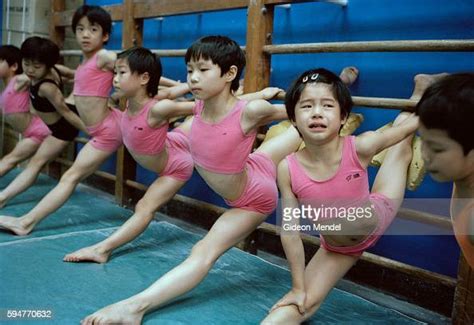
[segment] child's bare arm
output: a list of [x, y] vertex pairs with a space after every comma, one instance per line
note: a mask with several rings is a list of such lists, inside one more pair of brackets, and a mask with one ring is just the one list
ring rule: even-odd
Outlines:
[[160, 89], [155, 97], [157, 99], [175, 99], [184, 95], [190, 92], [189, 86], [185, 83], [178, 83], [176, 86]]
[[407, 115], [407, 118], [398, 124], [388, 128], [380, 132], [372, 131], [365, 132], [362, 134], [356, 137], [356, 148], [359, 158], [364, 166], [368, 165], [374, 155], [391, 146], [396, 144], [415, 132], [418, 127], [419, 118], [414, 113]]
[[75, 70], [61, 64], [56, 64], [55, 67], [59, 72], [63, 80], [73, 80], [75, 75]]
[[114, 69], [115, 62], [117, 58], [117, 54], [114, 52], [109, 50], [103, 49], [101, 49], [97, 54], [97, 65], [99, 69], [104, 69], [109, 71], [113, 71]]
[[194, 114], [193, 113], [193, 108], [195, 104], [194, 102], [179, 102], [165, 99], [158, 102], [152, 107], [150, 117], [151, 117], [150, 124], [155, 126], [160, 124], [164, 121], [168, 120], [174, 117], [182, 117]]
[[88, 131], [85, 125], [78, 115], [77, 115], [69, 109], [65, 102], [64, 97], [60, 90], [54, 85], [49, 83], [45, 83], [40, 86], [38, 94], [42, 97], [48, 99], [55, 108], [58, 113], [62, 116], [71, 124], [78, 129], [86, 133], [87, 135]]
[[268, 100], [272, 99], [277, 96], [277, 94], [284, 91], [285, 90], [275, 87], [267, 87], [257, 92], [244, 94], [237, 96], [239, 99], [246, 100], [250, 101], [251, 100], [261, 99]]
[[264, 100], [258, 99], [260, 100], [254, 100], [248, 103], [243, 113], [242, 126], [244, 130], [250, 130], [257, 127], [265, 125], [273, 121], [283, 120], [288, 118], [284, 105], [273, 105], [268, 102]]
[[160, 86], [171, 87], [180, 85], [181, 83], [177, 81], [167, 78], [163, 76], [160, 79], [159, 84]]
[[[303, 244], [298, 231], [285, 231], [282, 228], [281, 237], [281, 241], [290, 267], [292, 278], [292, 286], [294, 290], [305, 291], [304, 279], [305, 265], [305, 260]], [[296, 218], [292, 218], [291, 210], [298, 207], [298, 203], [297, 199], [292, 191], [288, 166], [288, 165], [285, 159], [278, 164], [278, 186], [281, 194], [282, 204], [282, 208], [287, 210], [290, 220], [287, 221], [283, 220], [282, 224], [298, 226], [300, 221]]]

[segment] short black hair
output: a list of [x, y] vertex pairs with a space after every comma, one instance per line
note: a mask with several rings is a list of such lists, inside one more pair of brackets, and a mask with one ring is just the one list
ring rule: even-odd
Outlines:
[[300, 99], [301, 95], [307, 84], [312, 83], [323, 83], [331, 85], [334, 97], [338, 101], [341, 111], [341, 117], [343, 118], [348, 117], [352, 109], [353, 103], [351, 95], [349, 90], [342, 80], [332, 72], [323, 68], [318, 68], [305, 71], [295, 80], [286, 92], [285, 101], [285, 105], [288, 117], [291, 121], [295, 121], [295, 106]]
[[465, 156], [474, 148], [474, 138], [472, 132], [474, 117], [474, 73], [456, 73], [444, 77], [427, 88], [416, 107], [416, 114], [419, 115], [421, 123], [428, 129], [438, 129], [445, 130], [452, 139], [459, 143], [462, 146]]
[[131, 72], [134, 73], [142, 74], [146, 72], [149, 74], [150, 79], [147, 85], [147, 92], [150, 97], [152, 97], [156, 95], [158, 91], [159, 82], [162, 75], [162, 67], [160, 59], [153, 53], [148, 49], [141, 47], [133, 47], [118, 54], [117, 59], [126, 59], [128, 63]]
[[245, 54], [238, 44], [233, 40], [225, 36], [218, 36], [209, 36], [203, 37], [194, 42], [187, 50], [185, 57], [186, 65], [191, 59], [198, 60], [202, 57], [205, 60], [210, 60], [221, 68], [221, 76], [222, 76], [229, 71], [231, 66], [234, 65], [237, 67], [237, 74], [231, 85], [231, 90], [236, 91], [239, 87], [239, 80], [246, 63]]
[[110, 14], [105, 10], [99, 6], [95, 6], [83, 5], [76, 10], [73, 17], [72, 22], [72, 28], [74, 35], [76, 32], [76, 28], [79, 21], [81, 19], [86, 16], [92, 25], [95, 23], [101, 26], [104, 35], [110, 35], [112, 30], [112, 20]]
[[19, 74], [23, 73], [22, 64], [22, 57], [20, 49], [18, 47], [11, 45], [3, 45], [1, 46], [0, 47], [0, 59], [4, 60], [7, 62], [8, 66], [13, 66], [16, 62], [17, 66], [17, 69], [14, 74]]
[[47, 68], [51, 68], [59, 61], [60, 57], [60, 52], [59, 48], [55, 43], [48, 39], [42, 37], [34, 36], [29, 38], [28, 38], [22, 43], [21, 48], [21, 54], [24, 60], [28, 60], [37, 61], [41, 63], [46, 65]]

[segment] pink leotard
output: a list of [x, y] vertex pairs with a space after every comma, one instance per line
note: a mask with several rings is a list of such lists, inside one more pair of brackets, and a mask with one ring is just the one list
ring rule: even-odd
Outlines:
[[[20, 113], [29, 113], [30, 103], [29, 94], [28, 90], [18, 92], [14, 88], [16, 81], [16, 75], [10, 81], [0, 96], [0, 107], [3, 111], [5, 115]], [[51, 132], [44, 122], [37, 116], [32, 114], [32, 117], [30, 123], [22, 133], [25, 138], [29, 138], [37, 143], [41, 143]]]
[[375, 244], [396, 215], [396, 210], [392, 201], [383, 195], [379, 193], [370, 194], [369, 189], [368, 175], [366, 170], [361, 165], [356, 152], [354, 136], [346, 136], [344, 139], [342, 157], [339, 168], [334, 176], [327, 180], [323, 181], [317, 181], [312, 179], [305, 171], [302, 166], [298, 161], [295, 153], [286, 157], [290, 176], [292, 190], [300, 202], [303, 201], [311, 202], [312, 199], [321, 202], [325, 202], [330, 204], [336, 202], [342, 203], [367, 202], [368, 200], [372, 203], [379, 218], [377, 229], [366, 237], [363, 241], [353, 246], [330, 246], [324, 239], [323, 235], [320, 236], [321, 242], [321, 246], [330, 251], [348, 255], [360, 256], [365, 250]]
[[16, 91], [14, 88], [16, 80], [16, 75], [10, 81], [0, 96], [0, 108], [2, 108], [5, 115], [19, 113], [25, 113], [29, 112], [30, 103], [28, 90], [22, 91]]
[[157, 128], [153, 128], [149, 126], [147, 121], [150, 109], [156, 104], [157, 100], [150, 100], [141, 110], [136, 116], [130, 116], [128, 110], [122, 115], [121, 126], [123, 141], [126, 147], [131, 151], [138, 154], [147, 155], [155, 155], [159, 153], [164, 149], [166, 137], [169, 125], [167, 123], [162, 126]]
[[203, 108], [203, 101], [197, 101], [194, 111], [194, 117], [189, 138], [191, 154], [195, 163], [200, 166], [213, 172], [228, 174], [241, 172], [245, 169], [247, 173], [247, 183], [240, 197], [233, 201], [225, 200], [232, 207], [253, 211], [263, 214], [269, 214], [274, 210], [277, 204], [278, 194], [276, 183], [276, 167], [271, 158], [260, 152], [250, 154], [256, 135], [256, 129], [247, 135], [243, 133], [240, 123], [243, 110], [246, 105], [246, 101], [239, 101], [232, 110], [219, 123], [209, 123], [202, 120], [201, 116]]
[[228, 174], [238, 173], [243, 171], [248, 157], [251, 151], [256, 135], [256, 130], [246, 135], [243, 133], [240, 122], [243, 110], [247, 102], [245, 101], [238, 101], [234, 107], [220, 122], [214, 123], [210, 123], [203, 120], [201, 116], [204, 106], [203, 101], [197, 101], [194, 110], [194, 120], [192, 124], [190, 135], [190, 147], [192, 156], [196, 165], [213, 172]]
[[113, 72], [99, 69], [97, 65], [97, 53], [93, 57], [78, 66], [75, 73], [73, 93], [75, 96], [108, 97], [112, 88]]
[[169, 123], [165, 123], [162, 127], [153, 128], [148, 125], [147, 119], [150, 110], [157, 101], [151, 99], [136, 116], [130, 116], [127, 111], [123, 113], [121, 120], [120, 126], [123, 136], [123, 141], [126, 147], [132, 152], [139, 154], [152, 156], [161, 153], [166, 147], [168, 155], [168, 160], [160, 175], [174, 178], [180, 181], [186, 181], [192, 176], [193, 168], [193, 161], [189, 149], [189, 144], [187, 136], [180, 130], [176, 129], [171, 132], [168, 132]]

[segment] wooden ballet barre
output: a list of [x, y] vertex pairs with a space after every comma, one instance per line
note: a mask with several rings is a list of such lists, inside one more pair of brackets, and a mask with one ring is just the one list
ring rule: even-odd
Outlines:
[[[176, 15], [227, 10], [248, 8], [249, 0], [229, 0], [225, 1], [207, 0], [196, 1], [182, 0], [154, 0], [156, 1], [135, 2], [133, 12], [126, 15], [133, 15], [134, 19], [152, 18]], [[65, 27], [71, 25], [71, 18], [74, 14], [75, 10], [69, 10], [53, 13], [52, 20], [55, 27]], [[122, 21], [124, 16], [123, 5], [108, 5], [102, 6], [111, 16], [113, 21]], [[311, 2], [315, 0], [264, 0], [265, 5], [275, 5], [288, 4], [302, 2]]]
[[[153, 49], [152, 52], [156, 54], [160, 57], [184, 57], [186, 53], [186, 49], [167, 49], [163, 50]], [[63, 56], [82, 56], [83, 54], [81, 50], [61, 50], [60, 53]], [[110, 50], [113, 52], [117, 53], [122, 52], [119, 50]]]
[[407, 220], [414, 221], [429, 225], [436, 226], [436, 227], [448, 230], [452, 230], [452, 223], [449, 218], [433, 214], [416, 210], [404, 208], [400, 208], [398, 212], [398, 217]]
[[270, 54], [315, 53], [340, 52], [406, 52], [461, 51], [474, 51], [474, 40], [468, 39], [466, 40], [417, 40], [409, 41], [405, 40], [401, 41], [367, 41], [345, 42], [306, 43], [298, 44], [291, 44], [267, 45], [263, 46], [263, 52]]
[[405, 109], [413, 111], [419, 101], [406, 99], [388, 98], [366, 97], [352, 96], [353, 101], [355, 106], [374, 107], [392, 109]]
[[187, 50], [185, 49], [171, 49], [165, 50], [151, 49], [152, 53], [156, 54], [160, 57], [184, 57], [186, 53]]
[[[416, 106], [417, 102], [416, 100], [405, 99], [389, 98], [365, 97], [356, 96], [352, 96], [353, 101], [355, 106], [374, 107], [380, 108], [395, 109], [406, 109], [412, 112]], [[281, 92], [273, 99], [281, 100], [285, 100], [285, 92]]]
[[[156, 54], [160, 57], [184, 57], [186, 53], [187, 49], [151, 49], [152, 53]], [[60, 53], [63, 56], [82, 56], [83, 54], [81, 50], [61, 50]], [[110, 50], [113, 52], [118, 53], [121, 51], [117, 50]], [[245, 47], [241, 47], [244, 51], [245, 51]]]
[[142, 190], [140, 191], [145, 191], [149, 188], [147, 186], [138, 182], [131, 180], [127, 180], [126, 179], [125, 184], [135, 189]]

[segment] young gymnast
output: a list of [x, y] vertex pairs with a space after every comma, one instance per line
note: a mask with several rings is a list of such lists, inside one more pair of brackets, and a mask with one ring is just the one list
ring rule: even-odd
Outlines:
[[[292, 289], [274, 305], [263, 323], [268, 324], [297, 324], [307, 319], [317, 311], [332, 288], [354, 264], [365, 250], [377, 241], [394, 218], [404, 195], [408, 165], [411, 160], [411, 142], [419, 120], [412, 114], [401, 113], [392, 127], [380, 132], [366, 132], [357, 136], [340, 137], [339, 132], [352, 108], [352, 101], [350, 93], [339, 77], [324, 69], [307, 70], [295, 80], [286, 95], [285, 104], [289, 118], [298, 130], [306, 144], [305, 148], [288, 156], [278, 165], [278, 183], [282, 199], [283, 210], [287, 213], [281, 239], [291, 269]], [[298, 232], [299, 218], [296, 212], [301, 203], [315, 207], [330, 207], [350, 214], [356, 211], [362, 218], [345, 217], [321, 220], [322, 231], [320, 237], [321, 247], [306, 267], [302, 242]], [[392, 144], [377, 175], [370, 194], [366, 169], [373, 156]], [[340, 224], [340, 231], [330, 231], [332, 225]], [[287, 229], [286, 225], [297, 227]]]
[[209, 36], [198, 40], [188, 50], [185, 58], [187, 65], [187, 80], [193, 94], [197, 100], [194, 109], [194, 118], [189, 135], [190, 148], [195, 167], [210, 187], [224, 198], [232, 208], [226, 212], [219, 218], [205, 237], [194, 246], [188, 258], [144, 291], [130, 298], [107, 307], [85, 318], [82, 324], [129, 323], [140, 323], [145, 313], [191, 290], [201, 282], [221, 255], [252, 232], [276, 207], [278, 193], [275, 182], [276, 172], [276, 164], [289, 153], [297, 149], [301, 141], [296, 131], [292, 129], [257, 149], [254, 153], [250, 154], [258, 127], [274, 120], [284, 119], [287, 115], [284, 111], [273, 106], [264, 100], [255, 100], [248, 102], [239, 99], [231, 93], [239, 87], [239, 79], [245, 64], [245, 57], [238, 44], [226, 37], [218, 36]]
[[26, 91], [29, 86], [29, 94], [32, 105], [36, 113], [45, 123], [51, 131], [51, 135], [44, 140], [25, 168], [0, 194], [0, 206], [4, 206], [8, 201], [31, 186], [35, 181], [41, 170], [46, 164], [58, 156], [77, 135], [79, 129], [85, 130], [85, 127], [75, 111], [75, 107], [65, 103], [61, 90], [62, 86], [61, 76], [54, 66], [59, 59], [59, 48], [51, 41], [45, 38], [37, 37], [30, 37], [24, 41], [21, 47], [23, 70], [27, 78], [17, 77], [15, 88]]
[[121, 112], [116, 109], [110, 109], [107, 104], [112, 86], [113, 70], [116, 54], [102, 48], [109, 38], [111, 30], [111, 16], [101, 7], [84, 5], [75, 12], [72, 22], [72, 27], [85, 59], [75, 72], [73, 93], [75, 102], [79, 115], [91, 137], [87, 144], [80, 151], [73, 164], [62, 176], [57, 186], [44, 197], [30, 212], [19, 218], [0, 216], [0, 227], [7, 229], [17, 235], [28, 235], [38, 223], [63, 205], [72, 194], [79, 182], [96, 171], [105, 160], [121, 146], [122, 138], [120, 127]]
[[474, 119], [474, 73], [460, 73], [447, 76], [437, 81], [426, 90], [418, 103], [416, 111], [420, 119], [419, 132], [423, 143], [422, 154], [427, 170], [435, 180], [442, 182], [453, 181], [454, 185], [452, 196], [450, 213], [456, 238], [469, 265], [474, 269], [474, 138], [472, 134], [472, 123]]
[[37, 150], [43, 141], [51, 132], [43, 121], [37, 115], [30, 113], [30, 103], [28, 89], [18, 89], [18, 85], [27, 83], [27, 77], [23, 75], [22, 62], [22, 58], [20, 49], [12, 45], [2, 45], [0, 48], [0, 77], [3, 81], [5, 87], [0, 95], [0, 107], [6, 122], [16, 131], [22, 134], [23, 138], [15, 145], [14, 149], [0, 160], [0, 176], [5, 175], [19, 163], [31, 157]]
[[[162, 71], [160, 60], [150, 51], [144, 48], [132, 48], [119, 54], [115, 66], [114, 88], [118, 96], [128, 98], [128, 104], [121, 121], [121, 128], [125, 145], [136, 161], [145, 168], [160, 175], [150, 186], [143, 197], [136, 205], [134, 215], [118, 230], [108, 238], [92, 246], [81, 249], [65, 256], [64, 260], [68, 262], [90, 261], [105, 263], [114, 249], [132, 240], [144, 231], [153, 218], [155, 212], [165, 203], [172, 198], [191, 176], [193, 171], [193, 162], [189, 150], [187, 137], [178, 127], [169, 133], [169, 119], [178, 116], [191, 115], [195, 102], [177, 102], [166, 99], [162, 100], [155, 100]], [[185, 127], [190, 121], [180, 126]]]

